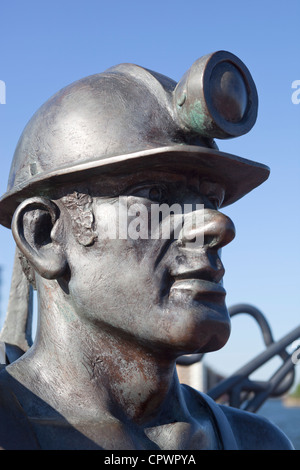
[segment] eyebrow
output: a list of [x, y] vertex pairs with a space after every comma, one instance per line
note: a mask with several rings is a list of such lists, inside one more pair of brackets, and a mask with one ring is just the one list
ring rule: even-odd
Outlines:
[[[135, 188], [153, 184], [164, 183], [168, 185], [175, 185], [183, 184], [193, 190], [195, 193], [204, 195], [216, 194], [220, 199], [224, 199], [225, 189], [221, 184], [208, 178], [196, 173], [191, 174], [190, 172], [180, 174], [166, 170], [152, 171], [147, 175], [143, 172], [118, 175], [103, 181], [95, 179], [89, 183], [89, 193], [95, 195], [106, 197], [115, 197], [119, 195], [124, 195], [131, 190]], [[201, 189], [201, 185], [206, 185], [211, 188], [209, 191]]]

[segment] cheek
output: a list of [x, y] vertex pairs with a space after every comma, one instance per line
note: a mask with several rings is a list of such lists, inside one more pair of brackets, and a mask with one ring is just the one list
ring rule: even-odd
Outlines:
[[69, 284], [70, 295], [77, 313], [94, 322], [101, 321], [117, 326], [122, 325], [127, 328], [131, 327], [138, 317], [157, 303], [159, 289], [154, 288], [156, 283], [159, 287], [158, 277], [154, 278], [153, 271], [149, 266], [149, 261], [144, 263], [139, 260], [139, 256], [143, 253], [142, 247], [133, 247], [125, 241], [119, 241], [111, 240], [85, 249], [85, 255], [76, 257], [71, 268], [71, 276]]

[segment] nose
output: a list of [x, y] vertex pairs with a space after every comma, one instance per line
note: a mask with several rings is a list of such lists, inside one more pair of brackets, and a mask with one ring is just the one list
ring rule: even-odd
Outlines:
[[231, 219], [222, 213], [215, 210], [205, 209], [204, 210], [191, 212], [184, 217], [184, 223], [183, 228], [179, 237], [183, 247], [188, 248], [203, 246], [210, 248], [219, 249], [230, 243], [235, 238], [235, 227]]

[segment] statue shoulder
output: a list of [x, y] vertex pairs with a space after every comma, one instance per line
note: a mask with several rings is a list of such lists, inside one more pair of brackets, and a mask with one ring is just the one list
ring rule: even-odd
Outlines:
[[210, 409], [211, 415], [214, 419], [221, 440], [225, 449], [254, 450], [293, 450], [293, 446], [285, 434], [274, 424], [262, 416], [232, 407], [216, 403], [212, 398], [184, 384], [182, 388], [186, 396], [186, 400], [190, 410], [193, 415], [197, 414], [198, 407], [204, 404]]
[[239, 449], [244, 450], [292, 450], [294, 449], [292, 444], [286, 435], [274, 424], [267, 419], [257, 414], [241, 410], [231, 407], [223, 405], [219, 405], [231, 426], [233, 432]]
[[29, 422], [19, 402], [9, 386], [9, 382], [5, 368], [0, 369], [0, 449], [11, 450], [33, 450], [39, 448], [37, 443]]

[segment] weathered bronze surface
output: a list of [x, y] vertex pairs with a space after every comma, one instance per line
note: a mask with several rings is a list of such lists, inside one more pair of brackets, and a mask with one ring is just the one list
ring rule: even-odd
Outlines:
[[[235, 237], [234, 223], [218, 209], [236, 201], [267, 179], [269, 172], [267, 166], [219, 151], [213, 139], [235, 137], [249, 131], [255, 122], [257, 110], [256, 89], [250, 74], [242, 62], [232, 54], [222, 51], [198, 60], [178, 84], [164, 76], [131, 64], [123, 64], [78, 81], [63, 89], [42, 106], [26, 126], [16, 149], [6, 194], [0, 199], [1, 223], [11, 229], [17, 245], [16, 276], [13, 284], [22, 299], [11, 303], [1, 338], [13, 358], [0, 374], [0, 447], [7, 449], [254, 449], [291, 448], [289, 441], [275, 426], [253, 414], [217, 404], [207, 396], [179, 383], [176, 372], [176, 360], [184, 354], [205, 353], [219, 349], [228, 341], [230, 324], [222, 281], [224, 271], [219, 251]], [[29, 293], [24, 275], [37, 290], [39, 318], [36, 336], [32, 346], [26, 330]], [[153, 236], [151, 210], [157, 204], [190, 209], [176, 214], [170, 212], [159, 220], [157, 236]], [[171, 222], [182, 224], [177, 236], [161, 237], [158, 233]], [[136, 208], [140, 224], [132, 215], [121, 224], [122, 210]], [[115, 237], [105, 236], [112, 214], [116, 214]], [[200, 214], [202, 223], [194, 227], [192, 218]], [[18, 317], [18, 329], [12, 327]]]

